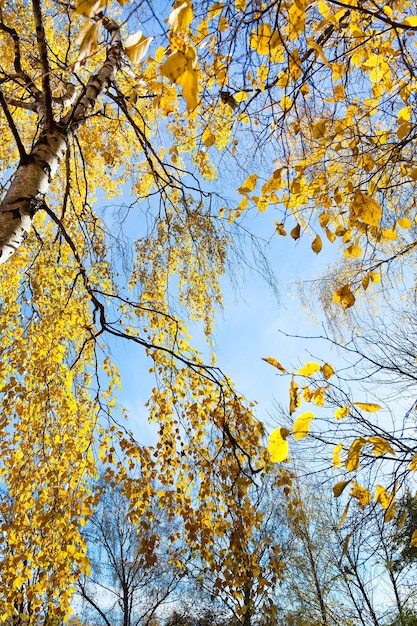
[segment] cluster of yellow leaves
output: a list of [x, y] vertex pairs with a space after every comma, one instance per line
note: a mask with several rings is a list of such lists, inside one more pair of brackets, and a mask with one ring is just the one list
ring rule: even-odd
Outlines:
[[199, 79], [197, 53], [195, 48], [189, 42], [189, 26], [193, 18], [193, 12], [191, 0], [175, 0], [172, 11], [168, 19], [170, 28], [169, 32], [171, 53], [160, 67], [160, 71], [163, 76], [169, 79], [170, 82], [179, 85], [182, 89], [182, 95], [186, 101], [187, 109], [189, 113], [193, 112], [196, 108], [198, 103]]

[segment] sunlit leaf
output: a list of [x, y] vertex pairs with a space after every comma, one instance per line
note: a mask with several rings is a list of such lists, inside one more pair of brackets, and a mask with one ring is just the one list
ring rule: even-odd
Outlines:
[[154, 37], [145, 37], [141, 31], [138, 31], [137, 33], [128, 37], [124, 43], [125, 48], [125, 52], [134, 65], [138, 63], [146, 56], [150, 45]]
[[298, 386], [294, 380], [295, 379], [292, 379], [290, 385], [290, 404], [289, 411], [291, 416], [297, 409], [299, 407], [300, 401], [298, 393]]
[[357, 500], [360, 508], [365, 508], [372, 500], [372, 496], [370, 492], [366, 488], [361, 486], [355, 481], [354, 481], [351, 488], [350, 495]]
[[252, 192], [255, 188], [257, 182], [258, 176], [257, 174], [251, 174], [245, 181], [237, 191], [241, 194], [246, 194]]
[[368, 403], [354, 402], [353, 404], [362, 410], [368, 412], [375, 412], [383, 408], [379, 405], [374, 403]]
[[368, 438], [368, 442], [373, 444], [373, 455], [378, 456], [388, 453], [395, 454], [395, 451], [387, 440], [381, 437], [377, 436], [372, 436]]
[[362, 449], [367, 443], [367, 439], [363, 437], [359, 437], [354, 440], [348, 452], [346, 463], [346, 468], [348, 471], [352, 471], [356, 470], [359, 466], [359, 462]]
[[297, 370], [299, 375], [303, 376], [308, 377], [312, 376], [315, 372], [319, 371], [321, 368], [320, 364], [319, 364], [315, 362], [306, 362], [305, 365]]
[[315, 416], [312, 412], [306, 412], [299, 416], [294, 423], [293, 430], [294, 439], [301, 439], [307, 436], [309, 432], [310, 423]]
[[332, 459], [333, 465], [333, 469], [338, 469], [342, 467], [342, 464], [340, 456], [343, 449], [343, 444], [337, 444], [334, 449], [333, 452]]
[[334, 485], [332, 489], [333, 489], [333, 494], [335, 498], [340, 497], [346, 487], [351, 481], [351, 478], [350, 480], [344, 481], [339, 482]]
[[355, 301], [355, 297], [351, 290], [349, 285], [347, 284], [342, 287], [336, 290], [333, 297], [333, 301], [336, 303], [341, 303], [344, 309], [349, 308], [354, 305]]
[[283, 366], [273, 357], [264, 357], [266, 358], [262, 358], [262, 359], [271, 365], [277, 368], [281, 373], [286, 374], [287, 372]]
[[284, 428], [276, 428], [271, 434], [269, 438], [268, 450], [271, 456], [271, 462], [281, 462], [285, 460], [288, 455], [289, 446], [286, 440], [286, 436], [288, 435], [289, 431]]
[[167, 21], [171, 29], [174, 33], [181, 33], [185, 32], [192, 21], [193, 17], [193, 11], [192, 4], [191, 0], [175, 0], [173, 7], [173, 9], [170, 14]]
[[382, 216], [382, 207], [376, 200], [367, 195], [357, 191], [354, 195], [350, 205], [351, 211], [356, 217], [358, 219], [364, 223], [371, 226], [379, 226]]
[[322, 366], [321, 370], [322, 368], [323, 375], [326, 380], [330, 379], [335, 373], [335, 372], [331, 364], [326, 363]]
[[335, 418], [339, 420], [345, 418], [348, 414], [349, 416], [349, 406], [345, 406], [338, 409], [335, 412]]

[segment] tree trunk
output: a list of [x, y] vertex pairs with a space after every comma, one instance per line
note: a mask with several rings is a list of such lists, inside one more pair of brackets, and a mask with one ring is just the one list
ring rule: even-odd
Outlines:
[[0, 264], [6, 262], [24, 240], [30, 230], [34, 214], [43, 205], [45, 196], [49, 190], [52, 180], [58, 169], [67, 147], [67, 139], [66, 134], [57, 130], [42, 134], [29, 155], [20, 162], [12, 182], [0, 207]]
[[[90, 77], [82, 93], [62, 119], [52, 122], [52, 129], [43, 131], [29, 154], [22, 157], [10, 186], [3, 201], [0, 205], [0, 264], [5, 263], [24, 241], [31, 227], [34, 214], [43, 206], [52, 181], [66, 152], [69, 139], [85, 121], [95, 105], [99, 97], [111, 84], [120, 66], [120, 61], [123, 50], [120, 33], [120, 27], [115, 21], [103, 19], [103, 26], [111, 34], [111, 42], [107, 52], [106, 59], [98, 72]], [[71, 102], [75, 97], [71, 90]]]

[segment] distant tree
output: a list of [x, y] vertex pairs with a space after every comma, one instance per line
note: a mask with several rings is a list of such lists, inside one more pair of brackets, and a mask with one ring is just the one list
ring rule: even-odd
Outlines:
[[87, 523], [84, 534], [87, 545], [87, 552], [90, 562], [90, 571], [78, 580], [76, 590], [77, 606], [80, 600], [85, 608], [83, 614], [97, 625], [114, 626], [152, 626], [160, 608], [166, 603], [181, 596], [180, 585], [184, 570], [175, 566], [175, 554], [167, 551], [168, 536], [173, 529], [168, 527], [163, 511], [152, 505], [147, 508], [142, 518], [134, 524], [129, 518], [130, 502], [119, 488], [105, 485], [100, 503], [93, 515]]

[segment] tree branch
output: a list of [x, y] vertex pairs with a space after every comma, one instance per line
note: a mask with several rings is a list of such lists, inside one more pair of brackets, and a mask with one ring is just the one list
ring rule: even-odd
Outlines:
[[22, 142], [17, 128], [14, 122], [12, 115], [10, 111], [6, 100], [1, 90], [0, 91], [0, 103], [3, 110], [8, 123], [10, 129], [14, 137], [19, 153], [21, 162], [27, 157], [27, 155], [25, 148]]
[[36, 30], [36, 34], [41, 65], [42, 69], [42, 91], [43, 109], [40, 113], [40, 118], [43, 119], [43, 123], [46, 130], [50, 130], [53, 128], [54, 122], [52, 106], [52, 94], [50, 80], [50, 69], [48, 60], [48, 56], [46, 40], [46, 36], [44, 28], [40, 3], [40, 0], [32, 0], [33, 12]]

